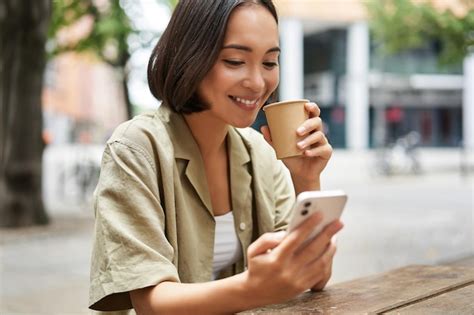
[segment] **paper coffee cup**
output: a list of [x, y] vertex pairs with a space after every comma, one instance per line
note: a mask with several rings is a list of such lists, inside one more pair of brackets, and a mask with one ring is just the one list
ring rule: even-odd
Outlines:
[[263, 107], [270, 131], [274, 148], [278, 159], [301, 155], [303, 154], [303, 150], [301, 150], [297, 147], [297, 143], [305, 137], [298, 137], [296, 131], [303, 122], [307, 120], [309, 116], [303, 105], [310, 101], [303, 99], [298, 99], [296, 100], [289, 100], [270, 104]]

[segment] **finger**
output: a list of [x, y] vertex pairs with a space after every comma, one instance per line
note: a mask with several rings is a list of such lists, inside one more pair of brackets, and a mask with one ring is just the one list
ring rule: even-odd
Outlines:
[[311, 290], [315, 291], [319, 291], [323, 289], [331, 278], [333, 261], [337, 248], [335, 244], [331, 244], [323, 255], [318, 260], [314, 262], [313, 266], [317, 270], [320, 268], [324, 269], [320, 279], [315, 279], [316, 283], [312, 286]]
[[304, 265], [308, 264], [318, 258], [322, 256], [328, 247], [331, 243], [331, 239], [336, 233], [342, 229], [343, 225], [338, 219], [328, 225], [320, 234], [301, 248], [299, 248], [296, 254], [296, 259], [297, 263]]
[[297, 145], [299, 149], [303, 149], [308, 148], [318, 143], [324, 144], [328, 142], [323, 132], [319, 131], [312, 133], [304, 139], [298, 142]]
[[260, 130], [264, 138], [270, 145], [272, 145], [272, 140], [270, 131], [268, 126], [266, 125], [265, 125], [260, 128]]
[[320, 279], [318, 280], [317, 281], [311, 288], [312, 291], [319, 291], [323, 290], [326, 285], [329, 281], [331, 277], [332, 273], [332, 266], [331, 266], [328, 271], [321, 275]]
[[307, 219], [294, 230], [287, 235], [279, 247], [275, 249], [276, 254], [285, 257], [289, 255], [293, 255], [294, 253], [303, 243], [309, 236], [313, 230], [315, 226], [319, 224], [322, 220], [322, 214], [318, 212], [311, 216]]
[[309, 149], [305, 150], [303, 153], [304, 156], [311, 157], [319, 157], [323, 159], [328, 160], [331, 158], [333, 150], [331, 145], [327, 142], [326, 144]]
[[320, 281], [311, 288], [311, 291], [315, 292], [322, 291], [325, 287], [327, 283], [330, 279], [330, 276], [325, 279], [320, 280]]
[[331, 239], [330, 245], [327, 246], [334, 246], [334, 251], [332, 255], [331, 262], [327, 267], [325, 271], [325, 273], [321, 280], [317, 281], [316, 282], [311, 288], [312, 291], [319, 291], [323, 289], [326, 285], [330, 279], [332, 274], [332, 268], [335, 254], [337, 250], [337, 235], [334, 235]]
[[316, 103], [312, 102], [309, 102], [305, 104], [305, 108], [307, 112], [308, 111], [310, 117], [316, 117], [320, 116], [320, 109], [318, 105]]
[[272, 233], [266, 233], [261, 236], [254, 242], [248, 247], [247, 254], [249, 258], [251, 258], [268, 252], [268, 251], [273, 249], [279, 245], [286, 235], [285, 230], [280, 232]]
[[340, 231], [344, 226], [343, 222], [339, 219], [335, 219], [335, 220], [328, 224], [321, 232], [317, 237], [321, 236], [322, 237], [326, 237], [328, 241], [330, 241], [334, 235]]
[[320, 117], [313, 117], [306, 120], [298, 127], [297, 132], [298, 136], [303, 136], [312, 132], [317, 131], [321, 131], [323, 126], [322, 121]]

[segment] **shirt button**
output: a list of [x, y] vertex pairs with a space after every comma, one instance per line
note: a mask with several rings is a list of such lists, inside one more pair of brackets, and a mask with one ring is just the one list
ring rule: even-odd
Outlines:
[[240, 223], [239, 227], [241, 231], [245, 230], [246, 229], [246, 225], [243, 221], [242, 223]]

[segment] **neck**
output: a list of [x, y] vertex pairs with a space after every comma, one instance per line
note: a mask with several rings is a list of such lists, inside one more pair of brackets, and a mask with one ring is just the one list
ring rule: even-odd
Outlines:
[[225, 141], [228, 131], [229, 126], [214, 118], [208, 114], [205, 110], [204, 112], [195, 113], [183, 116], [193, 136], [198, 145], [202, 155], [205, 156], [213, 155], [218, 153], [225, 148]]

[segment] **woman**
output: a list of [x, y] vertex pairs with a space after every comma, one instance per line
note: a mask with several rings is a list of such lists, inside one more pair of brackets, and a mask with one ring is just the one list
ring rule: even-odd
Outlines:
[[331, 155], [332, 149], [321, 131], [322, 125], [316, 103], [305, 104], [310, 117], [297, 131], [306, 138], [297, 145], [304, 149], [304, 156], [278, 161], [271, 146], [271, 137], [267, 127], [261, 128], [265, 138], [248, 127], [253, 123], [259, 110], [276, 89], [279, 81], [278, 57], [279, 51], [277, 16], [271, 0], [181, 0], [150, 59], [148, 74], [150, 89], [164, 103], [157, 112], [139, 116], [119, 126], [109, 141], [104, 153], [99, 184], [96, 191], [96, 227], [91, 276], [90, 304], [93, 310], [125, 310], [133, 307], [138, 314], [215, 314], [230, 313], [287, 300], [308, 289], [321, 290], [329, 280], [335, 247], [330, 238], [343, 227], [340, 221], [333, 222], [315, 240], [301, 247], [306, 237], [321, 218], [316, 215], [288, 235], [284, 232], [296, 192], [320, 189], [319, 178]]

